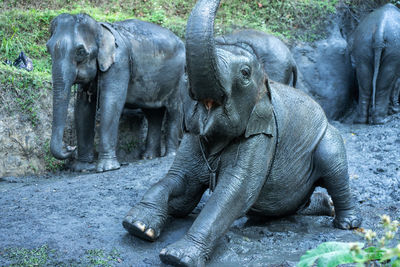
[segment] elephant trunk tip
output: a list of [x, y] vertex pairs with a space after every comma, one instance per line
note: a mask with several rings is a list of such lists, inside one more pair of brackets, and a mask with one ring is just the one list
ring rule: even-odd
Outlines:
[[50, 150], [51, 154], [57, 159], [60, 160], [64, 160], [72, 157], [74, 149], [65, 149], [62, 141], [60, 142], [55, 141], [52, 138], [50, 146]]

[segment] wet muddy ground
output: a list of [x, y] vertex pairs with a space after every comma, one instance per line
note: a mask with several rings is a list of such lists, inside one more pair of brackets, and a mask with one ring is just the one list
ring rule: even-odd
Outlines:
[[[183, 236], [195, 218], [199, 209], [185, 219], [171, 219], [158, 241], [152, 243], [140, 240], [127, 234], [121, 224], [123, 217], [130, 207], [139, 201], [148, 187], [164, 176], [173, 160], [172, 156], [158, 159], [138, 161], [113, 172], [84, 174], [64, 173], [39, 177], [12, 177], [0, 178], [0, 266], [16, 263], [22, 264], [21, 258], [28, 253], [27, 260], [33, 261], [32, 257], [38, 257], [48, 265], [84, 266], [91, 265], [141, 266], [163, 266], [157, 255], [162, 248]], [[352, 232], [332, 228], [332, 217], [295, 216], [255, 223], [245, 217], [237, 220], [227, 233], [220, 241], [208, 264], [216, 266], [294, 266], [306, 251], [325, 241], [351, 241], [360, 240], [359, 236]], [[400, 219], [400, 115], [393, 115], [388, 123], [376, 126], [333, 123], [341, 132], [347, 148], [351, 186], [358, 203], [363, 221], [362, 227], [376, 229], [379, 224], [381, 214], [388, 214], [393, 218]], [[32, 249], [36, 249], [36, 254], [32, 256]]]

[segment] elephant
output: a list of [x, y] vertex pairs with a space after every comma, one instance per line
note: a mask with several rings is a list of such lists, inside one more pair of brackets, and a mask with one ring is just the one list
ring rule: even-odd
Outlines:
[[328, 121], [321, 107], [310, 97], [300, 90], [269, 80], [251, 43], [230, 43], [216, 42], [213, 35], [213, 22], [221, 0], [198, 0], [188, 20], [186, 32], [186, 62], [189, 87], [182, 96], [184, 103], [183, 137], [172, 165], [166, 175], [146, 192], [142, 199], [129, 210], [122, 222], [123, 227], [131, 234], [146, 240], [155, 241], [166, 224], [169, 215], [180, 217], [188, 215], [198, 204], [204, 192], [209, 188], [212, 193], [187, 233], [178, 241], [169, 245], [160, 252], [160, 260], [167, 264], [183, 266], [203, 266], [210, 257], [218, 241], [237, 218], [245, 215], [260, 217], [278, 217], [293, 214], [304, 207], [317, 186], [325, 187], [332, 199], [335, 211], [334, 226], [341, 229], [352, 229], [360, 226], [361, 222], [350, 188], [345, 146], [340, 134]]
[[389, 114], [392, 114], [400, 112], [400, 78], [399, 78], [395, 81], [391, 96], [389, 110]]
[[[161, 126], [165, 112], [167, 120], [166, 154], [175, 153], [178, 145], [182, 119], [181, 104], [178, 98], [180, 88], [185, 86], [185, 47], [183, 42], [170, 31], [155, 24], [133, 19], [112, 23], [114, 24], [98, 22], [86, 14], [61, 14], [51, 21], [51, 36], [47, 43], [47, 48], [52, 60], [53, 100], [53, 117], [50, 149], [53, 156], [60, 160], [75, 157], [72, 166], [73, 171], [95, 170], [99, 172], [117, 169], [121, 166], [116, 157], [116, 149], [119, 120], [124, 107], [133, 109], [141, 108], [148, 121], [148, 128], [144, 158], [160, 157]], [[75, 108], [75, 122], [77, 137], [77, 151], [72, 151], [65, 148], [62, 140], [72, 84], [79, 84]], [[94, 165], [94, 132], [97, 108], [100, 122], [99, 128], [98, 161]]]
[[298, 71], [296, 63], [288, 47], [278, 38], [272, 35], [264, 33], [260, 31], [249, 29], [238, 31], [231, 34], [220, 36], [216, 38], [216, 42], [226, 44], [250, 43], [256, 55], [264, 67], [265, 71], [271, 80], [296, 87]]
[[400, 66], [400, 10], [392, 4], [386, 4], [365, 17], [356, 28], [349, 38], [349, 49], [351, 56], [352, 62], [355, 68], [359, 87], [359, 96], [357, 114], [355, 121], [357, 123], [384, 124], [387, 115], [391, 108], [391, 97], [396, 86], [396, 81], [400, 76], [396, 73]]

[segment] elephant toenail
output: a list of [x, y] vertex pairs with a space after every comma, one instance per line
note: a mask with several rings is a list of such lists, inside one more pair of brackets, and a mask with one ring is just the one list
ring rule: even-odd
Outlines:
[[160, 252], [160, 255], [166, 255], [167, 251], [164, 247]]
[[150, 228], [151, 229], [146, 230], [145, 234], [149, 237], [153, 239], [155, 235], [155, 234], [154, 230]]
[[141, 231], [144, 232], [145, 230], [145, 224], [139, 221], [138, 221], [133, 224], [133, 225]]

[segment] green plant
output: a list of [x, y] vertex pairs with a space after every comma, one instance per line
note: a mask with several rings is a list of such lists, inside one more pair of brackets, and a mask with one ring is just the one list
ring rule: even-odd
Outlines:
[[49, 249], [47, 245], [42, 246], [37, 248], [32, 249], [20, 248], [12, 248], [6, 249], [4, 254], [5, 258], [7, 258], [12, 262], [11, 266], [44, 266], [48, 263], [50, 256], [48, 255], [54, 252]]
[[120, 258], [119, 252], [115, 249], [114, 249], [109, 253], [105, 253], [104, 250], [100, 249], [94, 249], [90, 250], [87, 250], [85, 254], [90, 266], [101, 266], [106, 267], [115, 265], [115, 263], [119, 263], [123, 261]]
[[[35, 72], [27, 72], [23, 70], [18, 70], [14, 68], [0, 64], [0, 89], [4, 93], [10, 93], [12, 96], [13, 102], [21, 113], [26, 114], [28, 119], [34, 127], [39, 123], [39, 118], [38, 114], [40, 111], [40, 106], [39, 102], [43, 95], [45, 95], [50, 87], [48, 80], [50, 76]], [[7, 103], [8, 108], [13, 103]]]
[[306, 252], [306, 254], [302, 256], [298, 265], [300, 267], [304, 267], [313, 266], [316, 260], [318, 267], [333, 267], [342, 264], [353, 263], [357, 263], [358, 266], [389, 266], [400, 267], [400, 240], [390, 248], [391, 243], [396, 243], [395, 237], [400, 225], [399, 220], [391, 221], [390, 217], [384, 214], [381, 218], [381, 222], [384, 232], [380, 238], [379, 238], [377, 233], [371, 230], [365, 230], [361, 229], [358, 231], [363, 237], [366, 243], [354, 242], [356, 243], [336, 242], [328, 242], [320, 244], [317, 248]]
[[133, 137], [129, 140], [128, 140], [121, 145], [122, 149], [128, 154], [132, 152], [136, 147], [137, 149], [138, 143], [138, 142], [136, 138]]
[[50, 148], [50, 142], [48, 139], [44, 144], [43, 161], [44, 159], [45, 169], [48, 171], [54, 172], [63, 168], [64, 164], [64, 163], [65, 162], [55, 159], [51, 153]]

